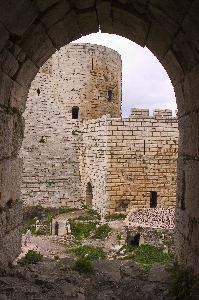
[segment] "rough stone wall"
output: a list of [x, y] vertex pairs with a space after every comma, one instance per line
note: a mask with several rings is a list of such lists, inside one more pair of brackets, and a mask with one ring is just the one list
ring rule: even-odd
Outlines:
[[149, 116], [149, 110], [132, 109], [130, 117], [123, 119], [110, 118], [109, 116], [83, 123], [84, 127], [83, 131], [83, 142], [80, 154], [80, 170], [84, 200], [86, 196], [87, 183], [91, 182], [93, 194], [93, 206], [101, 212], [111, 213], [118, 212], [128, 212], [133, 208], [150, 207], [150, 198], [151, 192], [157, 192], [157, 207], [174, 207], [176, 202], [176, 174], [178, 143], [178, 125], [177, 118], [172, 116], [171, 110], [155, 110], [153, 116]]
[[[88, 119], [103, 115], [109, 110], [112, 116], [120, 116], [121, 112], [121, 60], [118, 53], [102, 46], [86, 44], [72, 44], [63, 48], [52, 56], [44, 65], [33, 81], [28, 95], [27, 106], [24, 116], [26, 123], [25, 134], [21, 151], [21, 155], [24, 159], [23, 177], [22, 186], [22, 199], [25, 205], [34, 205], [39, 204], [45, 206], [78, 206], [82, 204], [82, 193], [81, 180], [79, 172], [79, 153], [82, 143], [82, 136], [81, 131], [83, 119]], [[79, 114], [78, 119], [72, 119], [72, 107], [79, 107]], [[108, 98], [108, 92], [111, 88], [113, 92], [111, 101]], [[100, 129], [97, 130], [99, 135]]]

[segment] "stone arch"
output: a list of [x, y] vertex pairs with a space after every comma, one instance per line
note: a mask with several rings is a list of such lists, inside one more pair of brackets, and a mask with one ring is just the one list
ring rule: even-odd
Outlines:
[[1, 142], [0, 162], [1, 196], [0, 202], [1, 206], [0, 215], [2, 222], [0, 230], [1, 236], [4, 243], [0, 251], [0, 260], [5, 263], [14, 259], [20, 251], [20, 224], [22, 218], [20, 196], [20, 176], [21, 162], [17, 157], [23, 136], [24, 124], [22, 114], [25, 109], [25, 105], [28, 89], [39, 68], [57, 49], [82, 35], [97, 32], [100, 26], [102, 32], [114, 33], [130, 39], [143, 47], [148, 47], [159, 60], [167, 72], [174, 86], [178, 107], [180, 141], [179, 144], [177, 205], [176, 210], [176, 257], [181, 264], [193, 266], [199, 274], [198, 250], [199, 246], [199, 220], [198, 201], [199, 189], [198, 185], [199, 177], [198, 154], [199, 134], [198, 130], [199, 116], [198, 110], [199, 106], [198, 96], [199, 88], [199, 58], [198, 17], [199, 1], [162, 1], [152, 0], [148, 1], [94, 0], [81, 1], [37, 0], [27, 1], [3, 1], [1, 5], [0, 22], [0, 54], [1, 68], [0, 72]]
[[93, 189], [91, 184], [92, 183], [88, 182], [86, 188], [86, 205], [92, 208], [93, 193]]

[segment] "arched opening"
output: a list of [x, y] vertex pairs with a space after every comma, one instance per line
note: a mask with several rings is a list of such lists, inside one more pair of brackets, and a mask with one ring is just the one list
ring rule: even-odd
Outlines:
[[[176, 257], [181, 264], [192, 266], [199, 273], [198, 250], [199, 237], [198, 222], [198, 180], [199, 176], [198, 167], [198, 106], [197, 96], [199, 87], [198, 80], [199, 76], [198, 53], [199, 43], [197, 35], [198, 29], [197, 17], [198, 1], [189, 1], [180, 6], [178, 2], [167, 3], [151, 2], [144, 3], [119, 1], [112, 2], [106, 1], [97, 1], [75, 2], [68, 4], [58, 1], [36, 2], [32, 1], [25, 6], [20, 2], [16, 3], [3, 4], [1, 10], [1, 41], [0, 45], [1, 53], [1, 80], [2, 134], [1, 169], [3, 186], [1, 193], [1, 215], [8, 209], [10, 213], [17, 210], [14, 226], [12, 218], [3, 218], [3, 228], [8, 228], [2, 232], [2, 239], [6, 237], [4, 246], [1, 250], [2, 261], [12, 260], [19, 253], [20, 245], [20, 225], [22, 216], [20, 198], [20, 175], [21, 163], [17, 156], [23, 135], [23, 122], [22, 113], [25, 108], [25, 103], [29, 86], [39, 68], [52, 54], [57, 49], [82, 35], [97, 31], [100, 27], [103, 32], [114, 32], [130, 39], [144, 47], [146, 45], [156, 56], [168, 72], [175, 90], [178, 106], [180, 142], [178, 165], [178, 180], [176, 218]], [[12, 196], [12, 207], [6, 206]], [[11, 249], [8, 254], [5, 249]], [[17, 126], [11, 126], [16, 122]], [[8, 15], [13, 17], [8, 19]], [[13, 243], [17, 247], [12, 247]]]
[[79, 107], [72, 107], [72, 119], [78, 119], [79, 115]]
[[90, 182], [87, 183], [86, 194], [86, 205], [90, 207], [92, 207], [93, 193], [93, 191], [92, 186]]

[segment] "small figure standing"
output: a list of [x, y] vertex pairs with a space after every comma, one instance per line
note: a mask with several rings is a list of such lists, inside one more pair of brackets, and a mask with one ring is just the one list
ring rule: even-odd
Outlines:
[[70, 224], [67, 218], [66, 220], [66, 231], [67, 235], [70, 234], [71, 234]]
[[27, 229], [27, 231], [25, 235], [25, 240], [24, 245], [27, 245], [27, 242], [31, 243], [31, 233], [30, 229]]
[[58, 235], [59, 224], [56, 220], [55, 225], [55, 235]]

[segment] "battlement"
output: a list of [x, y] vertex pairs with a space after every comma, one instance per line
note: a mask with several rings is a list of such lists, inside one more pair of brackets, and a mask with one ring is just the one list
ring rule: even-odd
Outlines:
[[132, 108], [130, 111], [130, 118], [143, 118], [147, 117], [154, 118], [166, 118], [170, 117], [174, 119], [178, 119], [174, 116], [172, 116], [172, 110], [168, 109], [163, 109], [165, 110], [159, 109], [155, 109], [153, 110], [153, 114], [151, 117], [149, 114], [149, 109], [142, 109]]

